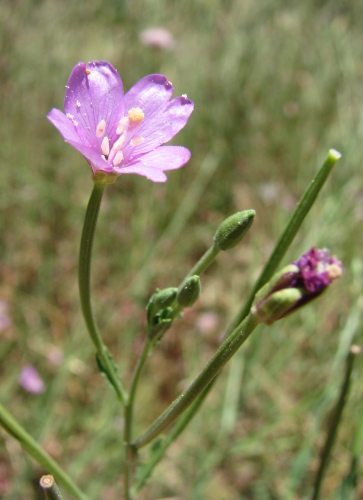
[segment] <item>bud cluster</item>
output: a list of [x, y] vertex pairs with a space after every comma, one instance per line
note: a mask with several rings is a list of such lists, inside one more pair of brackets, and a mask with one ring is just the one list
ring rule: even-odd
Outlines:
[[335, 257], [330, 255], [328, 249], [318, 249], [314, 247], [296, 262], [287, 266], [273, 276], [271, 280], [257, 293], [251, 312], [259, 323], [271, 324], [293, 312], [299, 308], [305, 305], [320, 295], [333, 281], [341, 276], [343, 272], [343, 267], [340, 261]]

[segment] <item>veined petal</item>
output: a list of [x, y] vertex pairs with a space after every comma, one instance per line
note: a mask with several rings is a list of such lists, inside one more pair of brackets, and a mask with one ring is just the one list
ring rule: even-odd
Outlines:
[[105, 120], [106, 124], [105, 134], [111, 140], [116, 139], [116, 130], [118, 122], [124, 115], [124, 93], [121, 79], [115, 68], [111, 64], [106, 61], [92, 61], [86, 65], [82, 62], [78, 63], [73, 70], [71, 74], [67, 85], [64, 105], [66, 113], [71, 114], [74, 118], [82, 127], [92, 147], [97, 147], [99, 141], [96, 137], [96, 129], [101, 120]]
[[190, 115], [194, 108], [194, 103], [185, 96], [181, 96], [173, 100], [162, 107], [158, 111], [153, 114], [140, 125], [134, 133], [128, 136], [129, 141], [136, 135], [144, 138], [144, 142], [133, 148], [129, 142], [123, 150], [126, 161], [130, 155], [135, 156], [146, 153], [171, 140], [186, 124]]
[[98, 171], [103, 171], [101, 172], [109, 173], [113, 172], [113, 168], [106, 160], [102, 158], [102, 156], [91, 148], [86, 146], [79, 142], [75, 142], [71, 140], [66, 141], [81, 153], [87, 159], [91, 167], [94, 174]]
[[125, 95], [125, 113], [126, 115], [131, 108], [140, 108], [144, 114], [144, 121], [150, 118], [150, 116], [167, 103], [171, 99], [173, 92], [172, 84], [167, 79], [164, 75], [156, 74], [152, 74], [143, 78], [132, 87]]
[[64, 113], [57, 109], [53, 108], [47, 115], [48, 120], [56, 127], [63, 137], [67, 142], [71, 141], [78, 142], [76, 141], [82, 142], [77, 132], [77, 128], [73, 123], [70, 118], [67, 117]]
[[161, 175], [163, 171], [171, 170], [180, 168], [188, 162], [190, 158], [190, 151], [184, 147], [178, 146], [162, 146], [129, 162], [118, 170], [120, 174], [127, 173], [138, 173], [139, 175], [143, 175], [155, 182], [164, 182], [166, 178], [165, 174]]

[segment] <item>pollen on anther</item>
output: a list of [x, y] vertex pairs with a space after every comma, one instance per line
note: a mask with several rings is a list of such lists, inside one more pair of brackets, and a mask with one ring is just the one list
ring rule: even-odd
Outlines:
[[138, 136], [137, 136], [132, 139], [131, 138], [130, 145], [133, 147], [140, 145], [145, 141], [144, 137]]
[[88, 69], [86, 69], [85, 72], [86, 75], [89, 75], [90, 74], [90, 70]]
[[81, 104], [77, 99], [76, 104], [77, 108], [80, 108]]
[[103, 136], [105, 132], [106, 127], [106, 123], [104, 119], [102, 119], [98, 124], [96, 130], [96, 137], [99, 138]]
[[121, 135], [125, 130], [128, 124], [128, 119], [126, 116], [119, 121], [116, 132], [117, 135]]
[[103, 155], [108, 156], [110, 151], [109, 140], [107, 136], [105, 136], [102, 141], [101, 146], [101, 148]]
[[118, 151], [115, 156], [113, 160], [113, 165], [115, 166], [119, 165], [122, 161], [124, 157], [122, 152], [120, 151]]
[[130, 125], [133, 126], [140, 124], [143, 120], [144, 119], [144, 115], [143, 111], [139, 108], [138, 107], [136, 108], [131, 108], [128, 112], [128, 117]]

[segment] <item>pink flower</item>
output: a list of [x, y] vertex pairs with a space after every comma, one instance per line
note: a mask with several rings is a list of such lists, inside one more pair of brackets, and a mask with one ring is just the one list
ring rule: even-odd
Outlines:
[[185, 94], [170, 101], [173, 91], [172, 85], [165, 76], [157, 74], [144, 77], [124, 95], [122, 80], [114, 67], [106, 61], [93, 61], [87, 64], [81, 62], [76, 65], [71, 74], [66, 88], [65, 103], [65, 114], [57, 109], [52, 109], [47, 117], [59, 131], [67, 142], [81, 152], [91, 166], [94, 177], [99, 172], [116, 176], [129, 173], [142, 175], [155, 182], [164, 182], [167, 178], [163, 171], [181, 168], [190, 158], [190, 151], [180, 146], [162, 146], [173, 138], [186, 124], [194, 106]]
[[11, 327], [12, 323], [11, 319], [8, 313], [8, 309], [9, 309], [7, 301], [3, 299], [0, 299], [0, 332], [4, 331], [7, 329]]
[[171, 33], [166, 29], [162, 27], [156, 27], [150, 28], [145, 30], [140, 33], [140, 40], [144, 45], [153, 47], [157, 49], [164, 50], [169, 50], [173, 49], [175, 45], [175, 41]]
[[19, 379], [19, 384], [27, 391], [33, 394], [39, 394], [45, 392], [45, 385], [43, 381], [40, 377], [36, 369], [31, 365], [26, 365], [22, 370]]

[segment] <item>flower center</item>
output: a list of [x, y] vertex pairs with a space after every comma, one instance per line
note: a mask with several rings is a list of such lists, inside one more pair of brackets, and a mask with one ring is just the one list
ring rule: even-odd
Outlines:
[[[103, 159], [115, 167], [121, 164], [124, 158], [123, 152], [121, 150], [126, 140], [127, 134], [132, 131], [142, 123], [144, 119], [144, 113], [140, 108], [136, 107], [130, 109], [127, 115], [120, 120], [117, 126], [116, 133], [119, 136], [112, 146], [110, 151], [110, 142], [108, 137], [104, 136], [107, 125], [105, 120], [103, 119], [99, 122], [96, 128], [96, 137], [100, 139], [103, 137], [101, 144], [101, 150]], [[131, 148], [142, 144], [145, 139], [141, 136], [134, 136], [130, 141]]]

